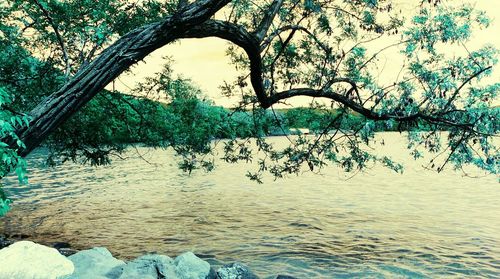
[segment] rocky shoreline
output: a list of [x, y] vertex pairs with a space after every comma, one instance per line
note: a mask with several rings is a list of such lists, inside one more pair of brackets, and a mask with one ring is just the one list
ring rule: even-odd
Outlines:
[[[248, 267], [241, 263], [236, 262], [218, 267], [213, 267], [207, 262], [199, 258], [191, 252], [186, 252], [173, 259], [165, 255], [153, 254], [146, 254], [128, 262], [114, 258], [106, 248], [100, 247], [79, 251], [74, 250], [64, 243], [56, 243], [51, 247], [24, 240], [15, 242], [0, 235], [0, 279], [22, 279], [26, 278], [41, 279], [84, 279], [88, 278], [95, 279], [260, 279]], [[272, 279], [294, 279], [294, 277], [283, 275], [277, 275]]]

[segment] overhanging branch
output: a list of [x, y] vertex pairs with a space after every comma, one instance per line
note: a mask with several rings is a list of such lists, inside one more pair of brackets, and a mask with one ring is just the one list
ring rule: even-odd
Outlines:
[[262, 73], [263, 67], [260, 51], [258, 38], [254, 35], [248, 32], [242, 27], [232, 23], [216, 20], [209, 20], [199, 25], [192, 28], [183, 34], [182, 38], [194, 38], [217, 37], [227, 40], [241, 47], [246, 53], [250, 62], [250, 77], [253, 88], [260, 104], [264, 107], [269, 107], [268, 98], [263, 83]]
[[255, 31], [254, 34], [258, 41], [261, 42], [267, 33], [275, 17], [283, 3], [283, 0], [274, 0], [265, 14], [261, 22], [258, 27]]
[[123, 36], [101, 53], [98, 57], [88, 64], [83, 66], [80, 70], [65, 83], [63, 87], [48, 97], [34, 108], [30, 113], [31, 119], [29, 127], [20, 128], [16, 132], [27, 148], [20, 149], [12, 138], [1, 139], [14, 149], [18, 149], [18, 153], [22, 156], [26, 156], [36, 147], [53, 131], [89, 101], [106, 86], [131, 66], [142, 59], [155, 50], [181, 37], [186, 30], [198, 26], [207, 20], [231, 0], [198, 0], [186, 6], [176, 13], [159, 22], [140, 27]]

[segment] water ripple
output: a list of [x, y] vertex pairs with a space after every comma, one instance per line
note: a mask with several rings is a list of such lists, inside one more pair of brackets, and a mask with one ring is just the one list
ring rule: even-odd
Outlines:
[[[177, 169], [171, 152], [158, 150], [148, 153], [148, 161], [161, 165], [158, 169], [140, 159], [118, 160], [110, 167], [96, 168], [70, 164], [49, 169], [43, 167], [44, 151], [40, 149], [30, 157], [30, 185], [18, 186], [14, 177], [7, 177], [4, 182], [6, 189], [14, 200], [14, 210], [0, 222], [0, 233], [47, 243], [58, 241], [69, 242], [76, 248], [107, 246], [116, 256], [128, 259], [153, 251], [174, 256], [189, 249], [216, 265], [232, 261], [243, 261], [263, 277], [279, 274], [288, 274], [301, 278], [427, 278], [500, 277], [500, 191], [495, 177], [472, 179], [452, 173], [446, 174], [423, 173], [414, 162], [405, 162], [411, 166], [404, 176], [380, 169], [343, 181], [337, 174], [319, 176], [308, 175], [257, 185], [244, 179], [248, 165], [222, 165], [212, 174], [196, 173], [188, 178]], [[400, 155], [397, 149], [382, 151]]]

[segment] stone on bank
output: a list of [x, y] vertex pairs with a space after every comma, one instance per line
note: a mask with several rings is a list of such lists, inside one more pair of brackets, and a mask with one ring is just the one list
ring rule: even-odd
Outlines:
[[73, 263], [65, 257], [59, 253], [56, 249], [37, 244], [30, 241], [20, 241], [14, 243], [7, 247], [0, 250], [0, 279], [54, 279], [64, 277], [73, 273], [74, 269]]
[[256, 275], [252, 273], [246, 265], [239, 263], [235, 262], [237, 263], [233, 263], [226, 265], [225, 265], [217, 270], [217, 279], [259, 279]]
[[191, 252], [186, 252], [177, 257], [174, 262], [175, 264], [175, 268], [176, 274], [179, 279], [206, 279], [204, 278], [210, 279], [215, 278], [215, 273], [211, 268], [209, 263], [200, 259], [195, 255]]
[[148, 254], [140, 257], [128, 263], [122, 267], [122, 272], [118, 279], [135, 278], [153, 279], [162, 278], [175, 278], [175, 269], [173, 263], [173, 261], [170, 257], [162, 255], [158, 255]]
[[125, 262], [114, 258], [110, 252], [106, 248], [100, 247], [81, 251], [68, 257], [74, 264], [75, 270], [73, 274], [68, 278], [75, 279], [81, 279], [85, 278], [100, 279], [116, 278]]
[[[240, 263], [234, 263], [222, 266], [215, 272], [209, 263], [199, 258], [191, 252], [186, 252], [173, 259], [167, 256], [154, 254], [148, 254], [126, 263], [113, 257], [111, 253], [105, 248], [99, 247], [78, 252], [66, 258], [55, 249], [27, 241], [20, 241], [0, 250], [0, 279], [135, 279], [259, 279], [256, 275], [250, 271], [248, 267]], [[294, 277], [279, 276], [276, 278], [292, 278]]]
[[183, 253], [174, 260], [167, 256], [152, 254], [145, 255], [127, 263], [120, 260], [115, 259], [106, 248], [93, 248], [93, 249], [81, 251], [69, 257], [75, 267], [75, 272], [67, 278], [74, 279], [80, 278], [105, 279], [156, 279], [160, 278], [171, 279], [215, 279], [215, 272], [211, 269], [210, 264], [202, 260], [190, 252]]

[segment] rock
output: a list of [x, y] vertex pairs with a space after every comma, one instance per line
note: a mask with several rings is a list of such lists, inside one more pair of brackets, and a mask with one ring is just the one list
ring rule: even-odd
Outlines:
[[71, 256], [72, 255], [77, 253], [79, 251], [71, 248], [60, 248], [58, 249], [57, 249], [61, 255], [63, 255], [67, 257]]
[[15, 234], [10, 235], [8, 236], [12, 239], [21, 240], [25, 240], [29, 238], [31, 236], [26, 234], [21, 233], [17, 233]]
[[73, 273], [74, 269], [73, 263], [65, 257], [59, 253], [56, 249], [37, 244], [30, 241], [19, 241], [0, 251], [0, 259], [1, 263], [0, 274], [0, 278], [5, 279], [23, 279], [27, 278], [34, 279], [53, 279], [67, 276]]
[[210, 270], [210, 272], [208, 276], [207, 275], [207, 279], [217, 279], [216, 270], [215, 272], [214, 268], [211, 267]]
[[11, 240], [4, 236], [0, 235], [0, 249], [4, 248], [12, 244], [13, 243], [15, 242]]
[[51, 246], [59, 251], [59, 253], [67, 257], [74, 254], [78, 252], [77, 250], [73, 249], [72, 249], [70, 244], [66, 242], [55, 242], [51, 244]]
[[149, 254], [140, 257], [128, 263], [123, 267], [120, 279], [143, 279], [172, 278], [177, 278], [175, 271], [175, 267], [173, 259], [167, 256], [162, 255]]
[[297, 278], [292, 276], [286, 275], [279, 275], [275, 278], [278, 279], [297, 279]]
[[226, 265], [225, 265], [217, 270], [217, 279], [258, 279], [258, 276], [251, 272], [247, 266], [236, 262], [237, 263], [233, 263]]
[[113, 257], [111, 253], [106, 248], [96, 247], [96, 248], [81, 251], [68, 257], [74, 264], [75, 270], [73, 274], [69, 278], [77, 279], [91, 278], [96, 279], [113, 278], [117, 278], [121, 275], [122, 268], [125, 264], [124, 262]]
[[195, 255], [191, 252], [187, 252], [180, 255], [176, 258], [174, 262], [175, 266], [175, 273], [179, 279], [214, 279], [215, 275], [208, 262], [202, 260]]
[[71, 248], [71, 245], [69, 243], [65, 242], [55, 242], [50, 245], [54, 248], [59, 250], [60, 249], [67, 248]]

